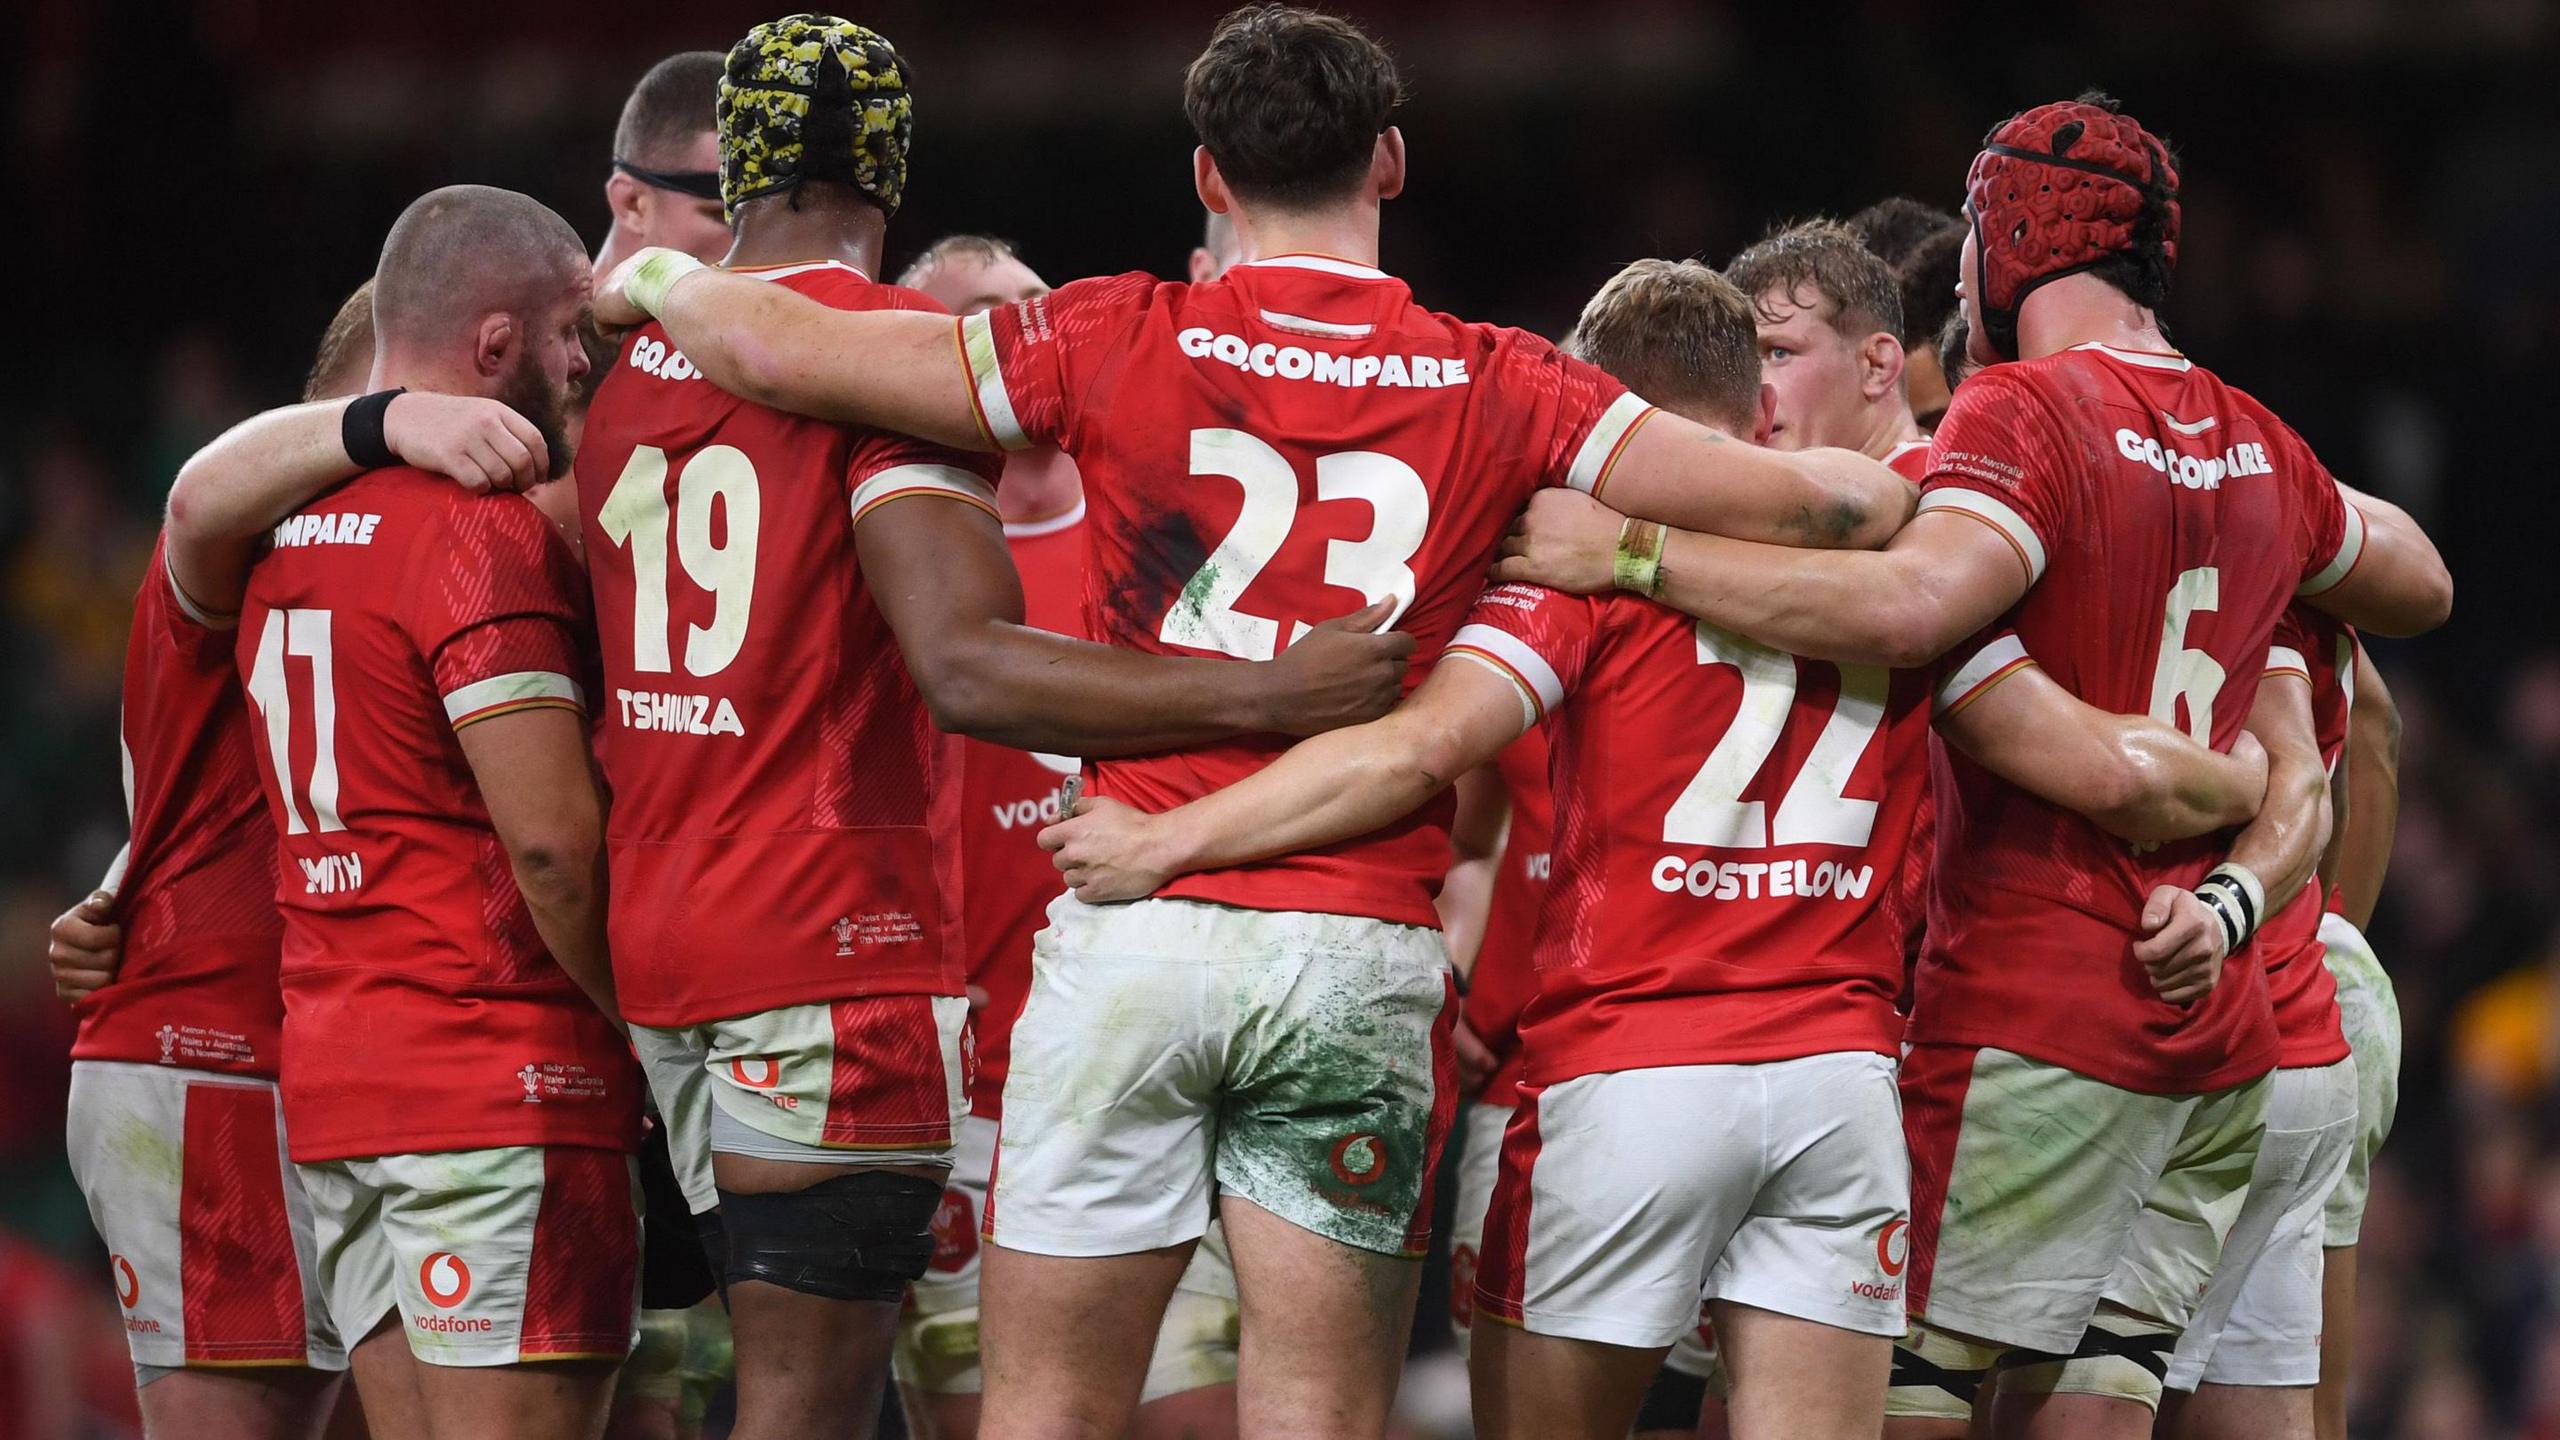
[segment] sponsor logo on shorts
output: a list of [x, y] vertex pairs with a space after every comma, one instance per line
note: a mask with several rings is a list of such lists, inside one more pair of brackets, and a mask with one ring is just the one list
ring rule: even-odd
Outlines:
[[945, 1189], [930, 1226], [934, 1249], [928, 1266], [935, 1273], [950, 1274], [964, 1270], [979, 1252], [979, 1237], [972, 1201], [966, 1192], [956, 1187]]
[[111, 1258], [111, 1267], [119, 1301], [124, 1308], [131, 1309], [139, 1302], [139, 1284], [136, 1272], [128, 1260], [119, 1254], [113, 1254]]
[[1477, 1276], [1479, 1259], [1475, 1247], [1463, 1244], [1453, 1246], [1450, 1257], [1450, 1275], [1451, 1283], [1449, 1306], [1453, 1323], [1460, 1329], [1471, 1330], [1475, 1305]]
[[1852, 1293], [1864, 1299], [1883, 1301], [1900, 1300], [1903, 1290], [1901, 1279], [1909, 1260], [1909, 1221], [1898, 1217], [1886, 1223], [1879, 1233], [1876, 1245], [1877, 1262], [1885, 1278], [1879, 1281], [1855, 1280], [1849, 1287]]
[[451, 1309], [467, 1298], [471, 1289], [471, 1272], [466, 1262], [452, 1252], [436, 1251], [427, 1256], [421, 1264], [419, 1274], [422, 1291], [429, 1302], [441, 1309]]
[[1372, 1132], [1355, 1132], [1339, 1139], [1332, 1148], [1329, 1158], [1330, 1167], [1337, 1178], [1349, 1185], [1364, 1186], [1375, 1182], [1384, 1176], [1388, 1167], [1388, 1155], [1384, 1138]]

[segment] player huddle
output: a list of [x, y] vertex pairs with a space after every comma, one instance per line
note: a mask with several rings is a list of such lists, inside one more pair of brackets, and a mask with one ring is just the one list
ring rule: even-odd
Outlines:
[[[1904, 204], [1779, 230], [1728, 267], [1639, 260], [1603, 286], [1563, 344], [1427, 311], [1379, 264], [1381, 208], [1407, 180], [1393, 62], [1348, 21], [1270, 4], [1229, 15], [1185, 77], [1209, 239], [1185, 283], [1134, 273], [1048, 288], [1001, 243], [956, 236], [881, 284], [885, 229], [905, 191], [916, 76], [882, 36], [826, 15], [761, 24], [719, 61], [707, 122], [617, 138], [616, 236], [597, 260], [537, 201], [477, 186], [432, 191], [400, 217], [309, 402], [244, 423], [180, 472], [129, 649], [124, 724], [133, 839], [118, 875], [55, 926], [56, 971], [82, 998], [70, 1147], [112, 1261], [154, 1434], [311, 1434], [349, 1367], [376, 1436], [640, 1434], [732, 1328], [740, 1436], [869, 1434], [893, 1372], [915, 1428], [937, 1435], [1379, 1435], [1400, 1375], [1444, 1142], [1464, 1129], [1454, 1260], [1483, 1434], [2310, 1436], [2371, 1151], [2387, 1124], [2397, 1022], [2360, 936], [2389, 838], [2388, 706], [2349, 626], [2405, 636], [2443, 622], [2451, 579], [2408, 517], [2335, 481], [2284, 422], [2171, 347], [2158, 325], [2179, 242], [2177, 158], [2111, 101], [2045, 104], [1995, 126], [1967, 179], [1963, 222]], [[643, 1130], [667, 1164], [640, 1212]]]

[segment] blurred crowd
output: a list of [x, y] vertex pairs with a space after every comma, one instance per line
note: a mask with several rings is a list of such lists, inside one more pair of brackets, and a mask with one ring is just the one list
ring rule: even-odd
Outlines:
[[[1388, 260], [1429, 304], [1555, 332], [1597, 281], [1637, 252], [1725, 258], [1772, 220], [1906, 191], [1944, 204], [1982, 127], [2016, 107], [2102, 81], [2185, 148], [2190, 185], [2173, 335], [2294, 422], [2341, 475], [2409, 506], [2439, 537], [2461, 589], [2454, 625], [2419, 644], [2374, 649], [2405, 716], [2396, 860], [2371, 937], [2397, 984], [2408, 1039], [2398, 1129], [2377, 1167], [2362, 1252], [2357, 1433], [2401, 1440], [2560, 1439], [2560, 592], [2544, 549], [2560, 511], [2537, 393], [2560, 366], [2560, 168], [2551, 4], [2153, 5], [2137, 34], [2123, 16], [2044, 17], [2028, 32], [1914, 3], [1871, 0], [1841, 21], [1878, 44], [1813, 58], [1799, 6], [1781, 23], [1749, 7], [1503, 5], [1496, 21], [1428, 5], [1358, 6], [1400, 47], [1418, 87], [1405, 123], [1423, 182], [1390, 222]], [[145, 281], [83, 296], [80, 278], [29, 296], [0, 430], [0, 988], [0, 1403], [58, 1406], [31, 1435], [130, 1434], [131, 1382], [105, 1267], [61, 1155], [70, 1024], [41, 967], [45, 922], [94, 884], [123, 838], [116, 722], [125, 629], [166, 484], [182, 458], [234, 420], [291, 396], [323, 319], [364, 274], [390, 214], [428, 185], [470, 178], [524, 187], [601, 239], [606, 140], [618, 94], [658, 53], [726, 42], [758, 13], [675, 19], [601, 49], [546, 35], [387, 56], [409, 36], [268, 44], [304, 6], [205, 6], [148, 55], [50, 2], [32, 8], [48, 83], [19, 92], [17, 150], [54, 200], [21, 227], [56, 264], [78, 255]], [[987, 44], [924, 6], [884, 5], [860, 16], [896, 37], [922, 69], [917, 198], [891, 235], [895, 263], [949, 228], [1005, 233], [1051, 277], [1141, 267], [1176, 273], [1194, 225], [1172, 60], [1208, 26], [1130, 6], [1099, 28], [1032, 19]], [[72, 183], [98, 151], [168, 157], [181, 129], [194, 151], [168, 174]], [[1139, 75], [1115, 98], [1038, 62], [1043, 48]], [[184, 78], [166, 106], [134, 108], [112, 88]]]

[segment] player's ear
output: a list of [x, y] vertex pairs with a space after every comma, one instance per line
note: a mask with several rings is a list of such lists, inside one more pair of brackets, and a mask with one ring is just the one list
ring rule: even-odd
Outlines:
[[1758, 386], [1756, 412], [1751, 436], [1752, 444], [1765, 446], [1768, 442], [1774, 423], [1774, 418], [1777, 402], [1777, 394], [1774, 385], [1763, 382]]
[[606, 180], [605, 193], [609, 210], [616, 226], [637, 235], [646, 232], [645, 208], [648, 203], [648, 187], [629, 176], [617, 171]]
[[1231, 213], [1232, 197], [1209, 151], [1202, 145], [1195, 146], [1194, 157], [1195, 190], [1203, 206], [1210, 212], [1222, 214]]
[[521, 339], [514, 315], [501, 311], [483, 316], [474, 335], [474, 364], [477, 372], [485, 377], [498, 375], [507, 368], [512, 351]]
[[1870, 335], [1862, 347], [1860, 356], [1861, 391], [1866, 399], [1873, 402], [1901, 387], [1907, 359], [1898, 338], [1888, 332], [1880, 331]]
[[1374, 194], [1379, 200], [1392, 199], [1402, 192], [1406, 179], [1406, 150], [1400, 127], [1389, 126], [1378, 138], [1373, 156], [1371, 179]]

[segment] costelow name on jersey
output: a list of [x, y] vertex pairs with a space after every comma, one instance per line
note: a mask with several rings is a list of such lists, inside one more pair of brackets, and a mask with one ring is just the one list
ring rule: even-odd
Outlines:
[[728, 698], [692, 694], [652, 692], [616, 688], [623, 727], [634, 730], [697, 735], [744, 735], [742, 721]]
[[300, 514], [289, 517], [273, 528], [270, 543], [277, 548], [330, 544], [370, 545], [381, 516], [377, 514], [331, 513], [327, 514]]
[[1177, 332], [1176, 341], [1182, 352], [1189, 357], [1214, 359], [1261, 377], [1311, 381], [1348, 388], [1380, 387], [1437, 388], [1470, 383], [1466, 360], [1456, 357], [1377, 355], [1352, 356], [1265, 341], [1252, 343], [1236, 335], [1214, 332], [1204, 327], [1190, 327]]
[[2223, 478], [2274, 473], [2264, 445], [2246, 441], [2231, 446], [2219, 456], [2199, 457], [2166, 450], [2156, 438], [2144, 435], [2130, 428], [2120, 428], [2114, 436], [2120, 453], [2128, 460], [2146, 465], [2168, 477], [2174, 484], [2193, 490], [2217, 490]]
[[1730, 862], [1720, 865], [1710, 860], [1666, 855], [1656, 863], [1651, 878], [1656, 889], [1668, 895], [1684, 891], [1693, 897], [1723, 900], [1798, 897], [1852, 901], [1866, 898], [1873, 878], [1872, 865], [1847, 866], [1828, 860], [1816, 863], [1800, 859], [1765, 862]]

